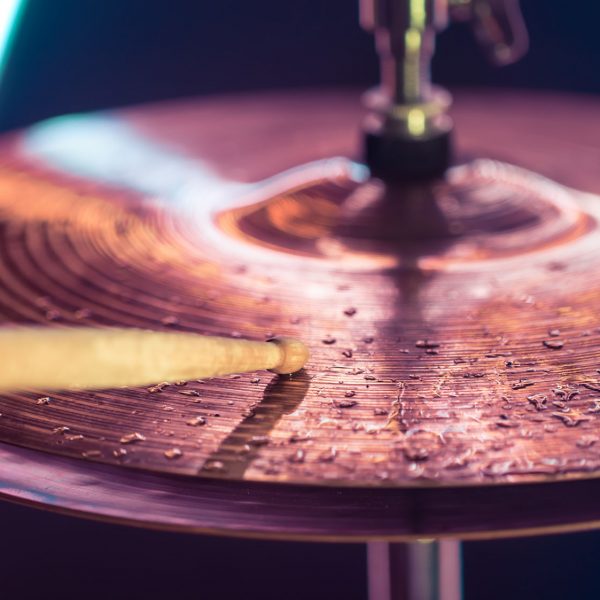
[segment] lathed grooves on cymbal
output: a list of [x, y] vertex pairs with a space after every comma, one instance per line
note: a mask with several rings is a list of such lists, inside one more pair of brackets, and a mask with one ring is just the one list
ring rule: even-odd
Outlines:
[[[61, 165], [43, 166], [7, 145], [0, 174], [0, 310], [5, 322], [131, 326], [263, 339], [277, 335], [298, 337], [309, 345], [312, 357], [305, 371], [290, 378], [266, 372], [198, 382], [158, 382], [150, 388], [50, 394], [41, 390], [0, 396], [0, 440], [39, 450], [152, 471], [237, 480], [367, 486], [418, 486], [521, 482], [596, 475], [600, 467], [600, 396], [598, 307], [600, 288], [596, 267], [600, 253], [596, 199], [523, 173], [507, 182], [515, 192], [522, 181], [532, 202], [549, 201], [549, 223], [561, 225], [538, 238], [532, 225], [483, 252], [476, 239], [451, 240], [426, 255], [412, 248], [409, 262], [389, 240], [370, 248], [347, 240], [364, 239], [345, 223], [343, 236], [326, 223], [335, 252], [290, 252], [237, 235], [242, 230], [223, 225], [223, 210], [207, 220], [152, 201], [132, 183], [152, 162], [119, 174], [119, 184], [78, 177]], [[305, 182], [329, 201], [331, 189], [356, 185], [331, 176], [324, 165], [322, 177]], [[286, 206], [290, 195], [263, 196], [271, 207]], [[498, 214], [507, 216], [509, 231], [514, 208], [508, 201]]]

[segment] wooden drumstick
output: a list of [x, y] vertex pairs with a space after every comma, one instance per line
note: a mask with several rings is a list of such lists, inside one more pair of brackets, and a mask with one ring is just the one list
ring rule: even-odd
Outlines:
[[308, 348], [301, 342], [290, 338], [279, 338], [266, 342], [260, 342], [176, 332], [160, 332], [136, 329], [122, 329], [9, 327], [0, 329], [0, 390], [17, 390], [29, 388], [52, 389], [89, 389], [145, 385], [166, 381], [198, 379], [267, 369], [280, 374], [288, 374], [300, 370], [309, 358]]

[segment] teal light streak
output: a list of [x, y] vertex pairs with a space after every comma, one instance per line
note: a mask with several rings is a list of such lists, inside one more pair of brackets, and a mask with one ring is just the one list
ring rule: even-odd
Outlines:
[[0, 82], [4, 73], [11, 47], [18, 24], [27, 0], [0, 0]]

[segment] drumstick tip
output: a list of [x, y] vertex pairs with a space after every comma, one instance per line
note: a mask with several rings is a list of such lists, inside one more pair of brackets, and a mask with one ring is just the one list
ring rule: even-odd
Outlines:
[[278, 337], [268, 341], [278, 345], [281, 351], [282, 359], [280, 364], [276, 367], [269, 370], [278, 374], [290, 374], [301, 370], [309, 359], [309, 351], [306, 345], [297, 339], [285, 337]]

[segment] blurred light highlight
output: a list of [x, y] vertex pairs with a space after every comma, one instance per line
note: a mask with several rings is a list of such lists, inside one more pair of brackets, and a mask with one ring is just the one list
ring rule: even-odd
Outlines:
[[7, 62], [15, 32], [21, 15], [27, 0], [0, 0], [0, 81], [4, 72]]

